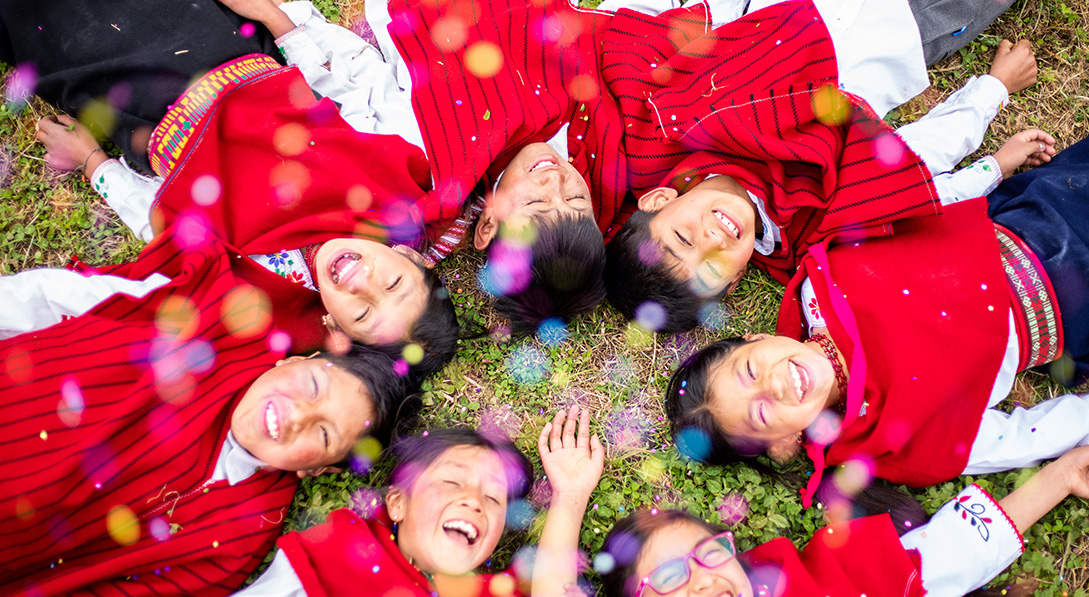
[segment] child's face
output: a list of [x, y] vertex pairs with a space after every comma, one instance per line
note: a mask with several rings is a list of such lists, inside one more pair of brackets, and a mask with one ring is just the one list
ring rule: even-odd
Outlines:
[[757, 339], [736, 348], [712, 367], [709, 373], [709, 409], [719, 426], [727, 435], [765, 445], [794, 440], [798, 433], [810, 426], [828, 405], [835, 382], [835, 375], [830, 361], [814, 346], [781, 336], [759, 335]]
[[491, 556], [504, 529], [507, 506], [508, 481], [501, 459], [491, 449], [471, 446], [455, 446], [446, 450], [419, 475], [407, 490], [395, 486], [386, 497], [387, 509], [392, 520], [399, 523], [397, 541], [401, 552], [423, 571], [450, 575], [464, 575], [476, 569]]
[[392, 248], [377, 242], [362, 239], [342, 238], [329, 241], [322, 245], [315, 257], [314, 264], [322, 301], [337, 328], [351, 338], [367, 344], [389, 344], [405, 338], [426, 307], [428, 295], [423, 273], [413, 258], [419, 255], [411, 249], [403, 246]]
[[[681, 521], [653, 532], [645, 543], [635, 566], [636, 583], [651, 574], [655, 569], [668, 561], [689, 556], [699, 543], [712, 536], [711, 532], [699, 525], [688, 521]], [[735, 558], [713, 568], [705, 568], [689, 557], [687, 561], [690, 578], [682, 588], [668, 595], [682, 597], [698, 595], [740, 597], [753, 597], [752, 587], [740, 564]], [[648, 597], [658, 595], [651, 587], [645, 587], [641, 596]]]
[[322, 359], [315, 358], [292, 357], [279, 362], [277, 366], [261, 375], [249, 388], [232, 414], [231, 429], [238, 442], [254, 456], [271, 466], [285, 471], [298, 471], [300, 477], [324, 472], [324, 468], [343, 460], [369, 426], [375, 414], [371, 397], [364, 383], [356, 376]]
[[650, 235], [663, 251], [664, 264], [673, 268], [677, 281], [688, 281], [696, 294], [704, 297], [718, 295], [740, 278], [753, 252], [757, 226], [755, 207], [744, 191], [727, 177], [715, 177], [703, 182], [688, 192], [671, 199], [656, 200], [653, 191], [639, 200], [640, 209], [656, 212], [649, 224]]
[[569, 214], [577, 218], [584, 216], [594, 218], [589, 188], [581, 174], [568, 161], [567, 156], [561, 156], [545, 143], [533, 143], [522, 148], [509, 163], [494, 192], [488, 194], [477, 230], [476, 248], [482, 250], [486, 248], [494, 234], [488, 235], [489, 231], [497, 231], [499, 222], [523, 222], [535, 217], [555, 218], [562, 214]]

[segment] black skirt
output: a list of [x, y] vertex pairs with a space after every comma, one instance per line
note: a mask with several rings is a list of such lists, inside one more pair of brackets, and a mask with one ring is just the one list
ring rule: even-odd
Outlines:
[[147, 138], [171, 105], [198, 76], [221, 64], [250, 53], [263, 53], [279, 57], [272, 35], [261, 25], [242, 27], [249, 22], [214, 0], [99, 0], [0, 0], [0, 60], [37, 73], [36, 95], [87, 124], [101, 137], [109, 138], [122, 149], [130, 162], [150, 171], [147, 155]]
[[1016, 175], [1005, 181], [988, 196], [989, 214], [993, 220], [1014, 232], [1031, 248], [1042, 263], [1053, 286], [1060, 311], [1065, 343], [1064, 355], [1074, 360], [1073, 376], [1059, 375], [1055, 368], [1048, 368], [1058, 380], [1070, 386], [1089, 380], [1089, 138], [1079, 142], [1056, 155], [1049, 163]]

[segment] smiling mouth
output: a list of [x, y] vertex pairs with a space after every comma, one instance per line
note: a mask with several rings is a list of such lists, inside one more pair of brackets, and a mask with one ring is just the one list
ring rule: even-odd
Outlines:
[[742, 232], [738, 225], [734, 223], [734, 221], [721, 211], [717, 210], [712, 210], [712, 213], [724, 228], [737, 239], [740, 240]]
[[557, 162], [552, 158], [545, 158], [533, 165], [527, 172], [531, 172], [552, 167], [558, 167]]
[[347, 280], [361, 262], [362, 257], [359, 253], [349, 252], [336, 258], [332, 263], [330, 267], [330, 278], [334, 285], [339, 284], [342, 279]]
[[479, 537], [479, 530], [472, 524], [463, 520], [451, 520], [443, 523], [442, 527], [446, 535], [459, 542], [463, 542], [470, 547], [475, 544]]
[[804, 401], [804, 397], [810, 387], [810, 381], [808, 373], [804, 368], [797, 365], [792, 361], [788, 361], [788, 365], [793, 381], [795, 392], [800, 402]]
[[280, 436], [280, 430], [276, 411], [272, 402], [269, 402], [265, 412], [265, 420], [266, 428], [270, 436], [273, 440], [278, 441]]

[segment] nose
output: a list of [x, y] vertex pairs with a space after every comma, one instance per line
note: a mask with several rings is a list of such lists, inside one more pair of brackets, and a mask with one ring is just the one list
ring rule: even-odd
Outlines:
[[727, 247], [727, 239], [725, 234], [720, 230], [713, 226], [705, 226], [705, 232], [703, 237], [704, 241], [704, 245], [703, 249], [705, 253], [711, 253], [717, 251], [725, 251]]
[[483, 499], [479, 488], [467, 485], [465, 493], [461, 497], [459, 504], [468, 508], [476, 512], [483, 512]]
[[785, 383], [781, 376], [775, 375], [770, 371], [766, 371], [761, 374], [760, 384], [764, 394], [772, 398], [777, 401], [782, 401], [784, 395]]
[[311, 427], [320, 417], [320, 407], [309, 399], [299, 399], [292, 402], [287, 428], [297, 434]]
[[718, 577], [710, 570], [697, 563], [693, 558], [688, 562], [690, 569], [690, 578], [688, 587], [691, 593], [696, 594], [709, 594], [718, 581]]

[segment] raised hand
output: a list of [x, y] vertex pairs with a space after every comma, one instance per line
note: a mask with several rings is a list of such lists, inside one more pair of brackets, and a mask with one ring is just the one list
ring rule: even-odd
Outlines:
[[1056, 141], [1051, 135], [1038, 129], [1030, 129], [1013, 134], [993, 156], [1001, 168], [1003, 178], [1009, 178], [1018, 167], [1025, 165], [1034, 167], [1050, 161], [1052, 156], [1056, 153], [1054, 146]]
[[999, 79], [1006, 87], [1010, 94], [1027, 88], [1035, 84], [1037, 80], [1038, 69], [1035, 57], [1030, 42], [1024, 39], [1014, 44], [1004, 38], [1000, 43], [991, 66], [989, 74]]
[[589, 436], [589, 410], [580, 408], [573, 404], [569, 410], [559, 412], [553, 421], [545, 424], [539, 437], [538, 447], [543, 467], [552, 487], [554, 501], [557, 495], [570, 495], [586, 500], [596, 486], [603, 471], [604, 459], [604, 449], [597, 435]]

